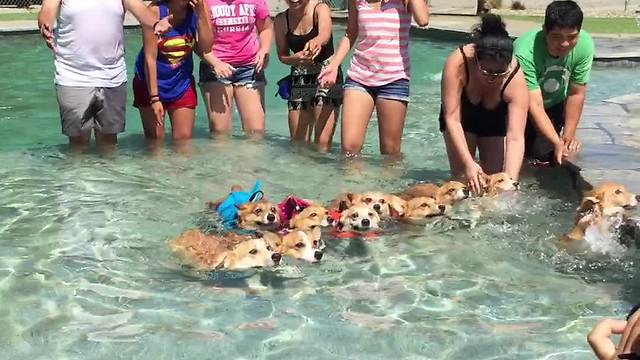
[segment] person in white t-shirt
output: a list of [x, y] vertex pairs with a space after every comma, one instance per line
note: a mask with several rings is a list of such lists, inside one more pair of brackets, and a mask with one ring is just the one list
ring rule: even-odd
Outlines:
[[125, 11], [130, 11], [142, 25], [153, 29], [156, 34], [161, 34], [171, 29], [170, 16], [159, 21], [141, 0], [44, 0], [38, 19], [39, 29], [48, 47], [52, 49], [54, 55], [55, 81], [57, 97], [59, 105], [62, 131], [69, 139], [70, 145], [83, 147], [89, 144], [92, 130], [94, 130], [97, 145], [115, 145], [117, 141], [117, 134], [124, 131], [125, 125], [126, 82], [127, 78], [124, 54], [124, 38], [123, 27]]

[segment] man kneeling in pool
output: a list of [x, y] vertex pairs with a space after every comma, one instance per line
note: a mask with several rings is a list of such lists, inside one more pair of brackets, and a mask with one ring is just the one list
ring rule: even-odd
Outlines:
[[543, 162], [554, 160], [561, 165], [563, 154], [579, 151], [581, 144], [576, 137], [576, 131], [584, 105], [586, 90], [586, 85], [589, 80], [594, 53], [594, 44], [590, 35], [582, 29], [583, 14], [578, 4], [569, 0], [551, 2], [546, 9], [544, 24], [541, 30], [533, 30], [523, 35], [515, 41], [515, 54], [524, 73], [529, 92], [529, 113], [525, 135], [525, 156]]

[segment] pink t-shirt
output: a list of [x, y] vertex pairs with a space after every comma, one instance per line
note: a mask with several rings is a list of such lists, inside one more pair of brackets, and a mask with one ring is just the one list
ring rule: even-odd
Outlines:
[[265, 0], [205, 0], [210, 12], [214, 41], [212, 49], [215, 56], [221, 60], [235, 66], [249, 65], [255, 63], [255, 59], [259, 46], [256, 30], [256, 21], [266, 19], [269, 15], [269, 11], [268, 6]]

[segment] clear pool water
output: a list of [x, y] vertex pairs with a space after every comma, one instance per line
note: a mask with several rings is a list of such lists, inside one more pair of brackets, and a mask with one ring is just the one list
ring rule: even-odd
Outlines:
[[[203, 111], [198, 111], [196, 138], [187, 153], [176, 154], [169, 145], [153, 155], [143, 147], [139, 116], [129, 107], [127, 129], [116, 154], [67, 154], [61, 134], [52, 82], [52, 58], [37, 36], [3, 37], [0, 45], [0, 215], [0, 345], [5, 359], [334, 359], [592, 359], [584, 336], [599, 317], [621, 316], [637, 297], [637, 257], [631, 253], [612, 255], [567, 255], [556, 250], [553, 239], [568, 228], [576, 200], [563, 173], [555, 172], [524, 178], [523, 192], [503, 200], [470, 228], [468, 221], [450, 221], [425, 227], [395, 227], [371, 243], [332, 241], [322, 263], [312, 266], [292, 262], [280, 272], [263, 272], [237, 280], [193, 274], [180, 267], [170, 255], [164, 241], [199, 221], [205, 201], [226, 193], [231, 184], [262, 180], [268, 196], [276, 200], [290, 193], [326, 201], [341, 191], [379, 189], [392, 192], [418, 180], [443, 180], [447, 175], [447, 164], [436, 122], [439, 94], [439, 73], [445, 57], [455, 44], [412, 40], [413, 84], [403, 147], [406, 160], [391, 165], [378, 158], [377, 131], [372, 125], [362, 162], [343, 163], [337, 155], [289, 147], [285, 103], [273, 97], [275, 81], [287, 73], [274, 56], [267, 72], [271, 85], [267, 93], [267, 136], [263, 142], [249, 142], [239, 136], [227, 141], [210, 141]], [[640, 90], [639, 84], [630, 82], [635, 70], [595, 69], [589, 102]], [[129, 65], [140, 43], [137, 31], [127, 32]]]

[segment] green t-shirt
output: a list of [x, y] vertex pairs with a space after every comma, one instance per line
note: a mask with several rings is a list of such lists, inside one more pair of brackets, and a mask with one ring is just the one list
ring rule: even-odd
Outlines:
[[584, 30], [580, 31], [577, 44], [567, 56], [560, 58], [554, 58], [547, 53], [543, 30], [533, 30], [524, 34], [514, 42], [514, 52], [523, 71], [529, 91], [540, 89], [544, 100], [544, 107], [548, 108], [564, 101], [567, 96], [569, 83], [585, 84], [589, 81], [595, 47], [591, 36]]

